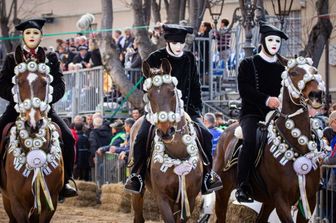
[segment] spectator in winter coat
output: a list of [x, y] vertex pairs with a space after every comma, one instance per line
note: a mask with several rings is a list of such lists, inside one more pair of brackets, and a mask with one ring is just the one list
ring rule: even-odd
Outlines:
[[75, 124], [75, 129], [78, 136], [78, 141], [76, 145], [76, 150], [77, 158], [75, 162], [79, 180], [82, 180], [89, 181], [90, 177], [90, 167], [89, 163], [90, 155], [90, 145], [88, 137], [83, 131], [83, 123], [79, 123]]

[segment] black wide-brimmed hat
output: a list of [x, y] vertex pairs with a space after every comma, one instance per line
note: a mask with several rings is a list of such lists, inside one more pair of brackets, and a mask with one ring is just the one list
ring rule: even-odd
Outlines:
[[45, 19], [31, 19], [24, 21], [19, 24], [15, 26], [16, 30], [23, 31], [26, 29], [31, 28], [35, 28], [41, 30], [42, 30], [42, 28], [46, 21]]
[[164, 31], [164, 37], [166, 41], [171, 42], [185, 42], [185, 38], [188, 33], [190, 34], [194, 32], [193, 31], [192, 27], [178, 25], [176, 24], [164, 24], [162, 27]]
[[288, 38], [288, 36], [282, 31], [276, 27], [272, 25], [264, 23], [260, 23], [260, 27], [261, 39], [263, 39], [267, 36], [271, 35], [275, 35], [281, 37], [283, 39], [287, 40]]

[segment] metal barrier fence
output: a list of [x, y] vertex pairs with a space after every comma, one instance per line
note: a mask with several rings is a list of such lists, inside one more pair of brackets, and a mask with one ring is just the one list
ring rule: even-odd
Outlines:
[[313, 222], [330, 223], [336, 223], [336, 166], [325, 166], [322, 168], [323, 188], [318, 194], [317, 197], [317, 202], [316, 211]]
[[100, 187], [104, 184], [115, 183], [119, 183], [121, 182], [125, 184], [128, 173], [127, 166], [126, 168], [127, 164], [124, 160], [119, 160], [118, 158], [118, 154], [106, 153], [102, 156], [97, 156], [96, 154], [95, 160], [96, 160], [95, 164], [94, 175], [92, 180]]

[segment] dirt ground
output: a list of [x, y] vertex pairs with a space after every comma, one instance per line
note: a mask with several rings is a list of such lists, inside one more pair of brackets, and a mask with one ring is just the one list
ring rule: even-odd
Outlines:
[[[97, 208], [89, 207], [79, 207], [71, 206], [67, 204], [59, 204], [56, 212], [51, 222], [56, 223], [88, 223], [86, 222], [95, 223], [97, 222], [102, 223], [131, 223], [133, 218], [132, 214], [127, 214], [119, 212], [113, 212], [105, 210], [101, 210]], [[3, 207], [2, 198], [0, 194], [0, 223], [5, 223], [9, 222], [7, 215]], [[153, 223], [157, 223], [159, 222], [153, 221], [147, 221]]]

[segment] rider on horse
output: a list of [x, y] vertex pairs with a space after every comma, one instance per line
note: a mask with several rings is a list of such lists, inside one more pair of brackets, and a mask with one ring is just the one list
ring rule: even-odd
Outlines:
[[236, 197], [239, 202], [252, 202], [249, 180], [250, 172], [253, 167], [254, 161], [257, 155], [256, 137], [257, 125], [259, 121], [264, 121], [267, 113], [272, 109], [277, 109], [280, 105], [278, 97], [281, 87], [281, 75], [284, 70], [284, 66], [279, 63], [277, 54], [280, 48], [282, 39], [289, 39], [286, 34], [274, 26], [266, 24], [260, 24], [261, 42], [261, 51], [255, 56], [244, 59], [240, 64], [238, 74], [238, 87], [242, 102], [242, 107], [240, 117], [240, 125], [242, 129], [244, 139], [242, 148], [239, 154], [238, 163], [238, 177], [237, 175], [238, 187]]
[[[36, 60], [40, 51], [43, 51], [42, 47], [39, 47], [42, 37], [42, 28], [45, 22], [45, 19], [33, 19], [22, 22], [16, 26], [16, 30], [22, 31], [23, 39], [23, 44], [17, 47], [15, 53], [8, 54], [5, 60], [0, 76], [0, 96], [10, 102], [0, 119], [0, 141], [5, 127], [8, 123], [15, 122], [18, 116], [18, 114], [14, 108], [15, 104], [11, 90], [13, 86], [12, 77], [15, 76], [14, 69], [17, 64], [16, 57], [14, 56], [22, 55], [25, 61], [32, 60]], [[60, 195], [62, 197], [68, 197], [77, 196], [77, 191], [69, 184], [69, 180], [72, 176], [74, 160], [74, 139], [69, 128], [63, 120], [56, 114], [56, 113], [52, 106], [47, 116], [60, 127], [62, 134], [63, 146], [62, 151], [64, 162], [64, 168], [65, 172], [64, 176], [65, 180], [64, 186]], [[56, 53], [49, 53], [47, 56], [46, 63], [50, 68], [50, 73], [53, 77], [53, 81], [50, 85], [54, 88], [53, 97], [51, 104], [55, 103], [63, 97], [65, 90], [65, 84]]]
[[[211, 153], [212, 149], [212, 144], [211, 142], [212, 136], [202, 122], [201, 117], [202, 106], [200, 82], [195, 58], [191, 52], [185, 51], [183, 49], [185, 45], [185, 38], [188, 33], [192, 33], [192, 28], [178, 25], [163, 25], [164, 35], [166, 42], [166, 47], [160, 49], [152, 53], [146, 60], [151, 67], [155, 68], [159, 68], [164, 58], [168, 59], [172, 67], [171, 75], [176, 77], [178, 82], [177, 88], [182, 91], [182, 98], [184, 102], [184, 109], [195, 123], [200, 127], [203, 137], [203, 148], [198, 149], [203, 150], [208, 162], [204, 169], [204, 177], [202, 189], [202, 193], [209, 193], [219, 189], [222, 187], [222, 183], [217, 174], [211, 170], [212, 164], [212, 157]], [[146, 143], [151, 123], [144, 119], [135, 140], [134, 147], [134, 163], [131, 175], [127, 181], [125, 186], [126, 190], [135, 193], [141, 192], [147, 167], [146, 166], [146, 161], [148, 156], [146, 148]]]

